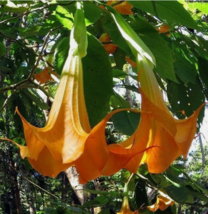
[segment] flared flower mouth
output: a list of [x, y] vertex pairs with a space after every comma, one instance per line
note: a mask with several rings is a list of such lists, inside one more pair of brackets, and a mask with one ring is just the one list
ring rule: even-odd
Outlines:
[[169, 207], [169, 206], [173, 206], [175, 203], [168, 195], [160, 191], [160, 193], [157, 197], [157, 199], [155, 203], [155, 204], [152, 205], [147, 207], [150, 211], [155, 212], [159, 209], [162, 211], [163, 211]]
[[61, 78], [55, 97], [46, 125], [42, 128], [38, 128], [30, 124], [21, 114], [17, 108], [16, 110], [22, 121], [24, 129], [24, 133], [27, 146], [21, 146], [14, 142], [20, 149], [20, 153], [23, 158], [27, 157], [32, 166], [43, 175], [56, 177], [55, 176], [59, 173], [75, 163], [74, 162], [83, 152], [86, 140], [91, 130], [88, 118], [88, 116], [85, 104], [83, 86], [83, 71], [81, 58], [86, 55], [87, 41], [86, 28], [80, 28], [80, 25], [84, 25], [84, 17], [80, 18], [83, 14], [83, 9], [80, 3], [77, 1], [77, 10], [75, 15], [76, 23], [71, 32], [70, 45], [69, 53], [63, 68]]

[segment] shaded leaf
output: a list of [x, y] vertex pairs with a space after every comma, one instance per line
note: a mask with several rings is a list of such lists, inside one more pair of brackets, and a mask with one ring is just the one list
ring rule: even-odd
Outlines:
[[170, 186], [164, 188], [164, 189], [171, 198], [175, 201], [179, 203], [187, 203], [187, 202], [191, 203], [193, 202], [193, 198], [189, 193], [186, 187], [182, 186], [177, 188], [177, 187], [172, 185]]
[[183, 5], [176, 1], [131, 1], [127, 1], [135, 7], [142, 10], [152, 14], [153, 15], [163, 20], [167, 20], [168, 23], [172, 23], [185, 25], [185, 26], [196, 29], [197, 27], [196, 23], [189, 13], [187, 12], [183, 6]]
[[129, 135], [129, 136], [133, 134], [137, 128], [140, 120], [140, 113], [131, 112], [123, 111], [118, 113], [117, 113], [112, 116], [113, 124], [114, 122], [115, 129], [122, 133], [122, 134]]
[[109, 104], [110, 97], [112, 93], [112, 71], [111, 66], [108, 55], [100, 42], [92, 35], [88, 35], [88, 43], [87, 56], [83, 58], [82, 63], [83, 61], [83, 65], [84, 75], [83, 74], [84, 82], [84, 88], [86, 105], [88, 113], [91, 126], [93, 127], [99, 122], [106, 116], [110, 109]]
[[93, 2], [84, 1], [84, 5], [85, 19], [86, 26], [88, 26], [95, 23], [100, 17], [101, 15], [100, 8], [99, 8], [94, 4], [93, 3]]
[[33, 101], [38, 105], [36, 106], [38, 106], [42, 109], [49, 109], [49, 107], [42, 99], [38, 94], [36, 94], [32, 91], [28, 89], [24, 90], [23, 89], [23, 93], [27, 96]]

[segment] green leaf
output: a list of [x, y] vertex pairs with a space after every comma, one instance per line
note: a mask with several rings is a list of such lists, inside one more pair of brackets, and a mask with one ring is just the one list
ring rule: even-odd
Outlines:
[[181, 57], [181, 52], [180, 54], [176, 52], [175, 53], [175, 60], [174, 65], [177, 76], [184, 82], [187, 83], [189, 82], [194, 84], [196, 79], [197, 73], [195, 66], [192, 64], [182, 56]]
[[4, 44], [1, 40], [0, 43], [0, 58], [2, 55], [3, 57], [6, 52], [6, 49]]
[[186, 26], [190, 28], [196, 29], [197, 27], [196, 23], [189, 13], [184, 9], [183, 5], [176, 1], [127, 1], [135, 7], [142, 10], [152, 14], [153, 15], [163, 20], [167, 20], [168, 23], [174, 23], [177, 25], [181, 24]]
[[68, 12], [68, 10], [67, 10], [62, 6], [58, 6], [56, 9], [56, 17], [63, 26], [68, 29], [71, 30], [73, 26], [73, 14]]
[[169, 196], [175, 201], [179, 203], [191, 203], [193, 202], [193, 198], [189, 193], [186, 187], [183, 186], [179, 187], [177, 187], [172, 185], [170, 186], [164, 188], [164, 189]]
[[105, 209], [101, 211], [97, 214], [111, 214], [111, 212], [107, 209]]
[[205, 2], [190, 2], [192, 3], [187, 2], [189, 10], [192, 10], [195, 14], [196, 10], [198, 10], [206, 14], [208, 14], [208, 10], [207, 3]]
[[150, 24], [143, 20], [138, 18], [136, 21], [130, 20], [131, 25], [135, 31], [139, 34], [140, 37], [152, 52], [155, 57], [156, 61], [155, 71], [159, 74], [161, 78], [166, 79], [173, 80], [171, 81], [177, 82], [173, 66], [173, 62], [172, 53], [168, 46], [168, 44], [158, 33]]
[[60, 75], [62, 71], [62, 69], [64, 65], [64, 63], [68, 55], [69, 45], [69, 37], [65, 37], [61, 39], [62, 40], [57, 41], [56, 47], [55, 49], [54, 62], [53, 64], [55, 68], [55, 71]]
[[[169, 82], [167, 86], [167, 91], [168, 99], [172, 108], [173, 113], [176, 114], [179, 119], [183, 119], [185, 117], [184, 116], [181, 112], [181, 111], [185, 111], [186, 116], [191, 116], [197, 109], [201, 104], [205, 102], [205, 98], [203, 93], [199, 85], [195, 85], [190, 83], [186, 86], [183, 84], [178, 84], [171, 82]], [[199, 118], [198, 124], [199, 123], [203, 120], [202, 119], [204, 114], [204, 109], [200, 111]]]
[[106, 116], [110, 109], [109, 104], [110, 97], [112, 93], [112, 86], [113, 88], [112, 79], [112, 71], [111, 66], [108, 55], [100, 42], [92, 35], [88, 35], [88, 41], [87, 56], [83, 58], [82, 63], [83, 61], [83, 67], [84, 75], [83, 73], [84, 83], [84, 89], [86, 105], [88, 113], [91, 126], [93, 127], [99, 122]]
[[203, 201], [208, 203], [208, 197], [203, 194], [202, 192], [196, 191], [193, 187], [188, 185], [189, 186], [186, 186], [187, 189], [189, 194], [198, 199], [200, 199], [200, 201]]
[[208, 90], [208, 69], [207, 71], [208, 65], [208, 60], [205, 59], [201, 57], [199, 57], [198, 60], [198, 65], [200, 78], [207, 90]]
[[111, 39], [113, 43], [114, 44], [121, 48], [124, 52], [125, 51], [128, 56], [131, 56], [132, 54], [130, 49], [124, 38], [122, 36], [119, 30], [118, 29], [118, 28], [114, 21], [110, 15], [105, 15], [107, 16], [104, 25], [103, 25], [106, 30], [106, 31], [110, 36]]
[[125, 60], [126, 52], [120, 48], [117, 48], [115, 52], [114, 53], [114, 59], [116, 64], [116, 68], [120, 69], [121, 70], [123, 69], [123, 65], [127, 62]]
[[94, 194], [104, 195], [108, 195], [111, 194], [107, 191], [93, 190], [88, 189], [84, 189], [84, 191]]
[[0, 93], [0, 109], [1, 109], [5, 101], [3, 94], [4, 93]]
[[127, 75], [128, 74], [123, 71], [118, 69], [113, 69], [113, 71], [112, 75], [115, 79], [116, 78], [122, 79], [121, 80], [126, 78]]
[[34, 91], [27, 89], [26, 90], [22, 90], [23, 93], [27, 96], [33, 101], [37, 104], [37, 106], [41, 108], [42, 109], [49, 109], [49, 107], [42, 99], [37, 93], [35, 95]]
[[111, 105], [114, 109], [119, 108], [130, 108], [130, 106], [129, 102], [123, 99], [120, 95], [115, 92], [114, 91], [110, 98], [110, 107]]
[[100, 8], [99, 8], [92, 2], [84, 1], [84, 8], [85, 18], [85, 22], [86, 26], [92, 25], [93, 24], [100, 18], [101, 14]]
[[156, 183], [159, 188], [164, 188], [170, 186], [171, 184], [166, 178], [163, 174], [150, 174], [151, 178]]
[[3, 11], [5, 12], [20, 13], [26, 12], [28, 9], [28, 7], [18, 6], [14, 4], [14, 3], [10, 1], [9, 4], [8, 4], [3, 7]]
[[140, 120], [140, 113], [137, 113], [129, 111], [121, 111], [123, 112], [119, 112], [113, 115], [112, 118], [115, 128], [115, 129], [124, 134], [129, 136], [133, 134], [137, 128]]
[[33, 35], [39, 33], [42, 27], [40, 26], [33, 26], [35, 27], [31, 27], [27, 29], [21, 29], [20, 34], [21, 37], [25, 37], [25, 38]]
[[110, 199], [105, 196], [101, 195], [101, 196], [96, 197], [94, 200], [88, 201], [83, 204], [83, 207], [90, 207], [94, 206], [92, 207], [102, 206], [106, 205], [109, 201], [109, 200]]

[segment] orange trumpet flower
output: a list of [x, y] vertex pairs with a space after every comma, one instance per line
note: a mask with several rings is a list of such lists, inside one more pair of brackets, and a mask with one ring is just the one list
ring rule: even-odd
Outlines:
[[160, 193], [157, 197], [157, 199], [155, 203], [156, 204], [150, 205], [152, 206], [147, 206], [147, 207], [150, 211], [155, 212], [159, 209], [162, 211], [163, 211], [169, 207], [170, 206], [174, 205], [175, 202], [167, 195], [165, 193], [161, 192]]
[[126, 195], [123, 200], [122, 206], [120, 212], [116, 213], [119, 214], [137, 214], [140, 212], [136, 211], [131, 211], [130, 206], [129, 208], [129, 203], [128, 198]]
[[[182, 154], [185, 159], [196, 131], [197, 120], [199, 112], [205, 104], [202, 104], [189, 118], [182, 120], [177, 120], [169, 111], [163, 98], [153, 71], [153, 66], [155, 63], [155, 59], [152, 53], [135, 32], [122, 18], [116, 11], [111, 8], [110, 10], [119, 30], [134, 54], [137, 61], [138, 74], [140, 85], [139, 89], [142, 97], [141, 114], [140, 124], [134, 134], [129, 139], [122, 143], [118, 144], [113, 144], [108, 146], [109, 154], [108, 162], [102, 172], [105, 174], [112, 173], [111, 170], [115, 170], [112, 165], [118, 164], [120, 159], [130, 156], [132, 157], [123, 167], [119, 166], [119, 167], [127, 169], [133, 173], [136, 173], [139, 166], [143, 163], [147, 163], [148, 169], [151, 173], [161, 173], [165, 171], [173, 161]], [[136, 155], [136, 151], [148, 149], [146, 148], [152, 148], [145, 151], [144, 156], [141, 152]]]
[[83, 153], [85, 142], [91, 130], [88, 119], [88, 117], [84, 99], [82, 69], [82, 63], [81, 58], [86, 55], [87, 40], [85, 27], [80, 28], [80, 25], [84, 24], [83, 10], [80, 2], [77, 2], [77, 11], [75, 15], [75, 25], [71, 32], [70, 45], [69, 53], [63, 68], [59, 86], [57, 90], [53, 104], [45, 127], [41, 128], [38, 128], [28, 123], [18, 110], [16, 110], [22, 121], [24, 129], [24, 133], [27, 146], [21, 146], [14, 142], [19, 147], [22, 158], [27, 157], [32, 166], [43, 175], [55, 177], [58, 173], [73, 165], [75, 160]]

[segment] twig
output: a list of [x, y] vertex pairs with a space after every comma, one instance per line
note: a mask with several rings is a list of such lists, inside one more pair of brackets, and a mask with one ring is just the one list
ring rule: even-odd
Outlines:
[[[33, 75], [38, 66], [39, 63], [42, 57], [42, 54], [47, 44], [47, 42], [50, 36], [50, 34], [56, 30], [61, 28], [62, 26], [62, 25], [55, 28], [50, 30], [46, 36], [46, 38], [39, 54], [35, 64], [31, 72], [27, 78], [28, 79], [26, 79], [15, 84], [7, 87], [5, 87], [1, 89], [0, 88], [0, 93], [2, 93], [9, 90], [13, 90], [18, 89], [19, 86], [24, 84], [30, 82]], [[46, 93], [43, 91], [46, 95], [47, 93], [46, 91]], [[42, 90], [44, 89], [39, 88]]]
[[20, 175], [26, 180], [30, 183], [37, 187], [49, 195], [50, 195], [56, 198], [56, 199], [60, 199], [60, 200], [62, 199], [53, 194], [44, 189], [35, 183], [30, 180], [25, 176], [17, 170], [12, 166], [10, 166], [12, 169], [18, 173], [18, 175]]
[[0, 112], [4, 109], [12, 95], [14, 94], [12, 92], [6, 99], [4, 102], [4, 103], [0, 109]]
[[39, 10], [45, 9], [55, 5], [63, 5], [63, 6], [72, 4], [73, 3], [75, 2], [73, 0], [72, 2], [65, 4], [59, 4], [61, 3], [54, 4], [46, 5], [42, 7], [37, 8], [30, 11], [24, 13], [15, 17], [10, 18], [2, 21], [0, 23], [1, 24], [8, 22], [15, 19], [20, 18], [23, 16], [27, 15], [33, 12], [35, 12]]

